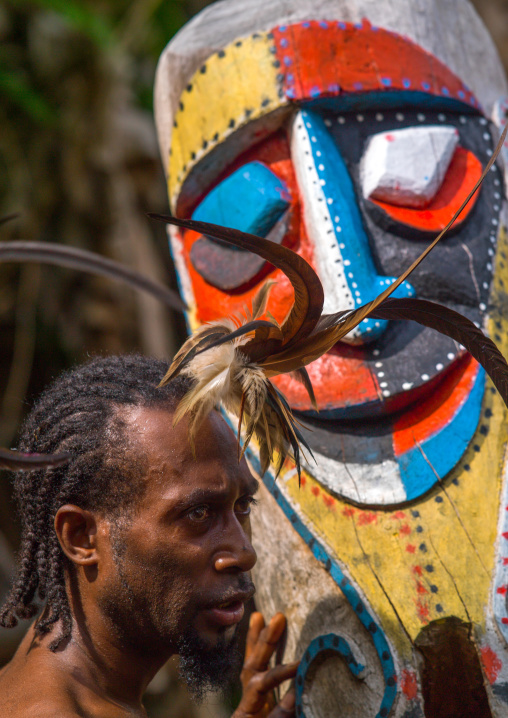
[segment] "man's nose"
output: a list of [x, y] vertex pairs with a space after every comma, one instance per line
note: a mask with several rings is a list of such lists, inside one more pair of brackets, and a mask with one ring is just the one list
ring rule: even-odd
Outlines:
[[214, 566], [217, 571], [234, 573], [239, 572], [247, 572], [251, 570], [255, 564], [257, 559], [256, 553], [252, 545], [248, 534], [235, 516], [230, 519], [224, 529], [221, 538], [220, 546], [214, 557]]

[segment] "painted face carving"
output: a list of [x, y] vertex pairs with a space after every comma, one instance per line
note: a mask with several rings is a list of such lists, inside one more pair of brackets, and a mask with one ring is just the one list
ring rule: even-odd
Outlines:
[[[332, 312], [363, 304], [381, 291], [416, 258], [430, 238], [446, 224], [474, 184], [493, 149], [492, 129], [471, 92], [439, 61], [405, 38], [369, 25], [307, 20], [235, 41], [206, 60], [185, 88], [175, 120], [169, 172], [170, 193], [177, 213], [259, 234], [289, 245], [316, 267], [325, 287], [325, 310]], [[398, 504], [421, 495], [458, 462], [477, 426], [484, 387], [484, 374], [451, 340], [415, 325], [366, 320], [350, 338], [308, 368], [321, 412], [314, 418], [303, 387], [288, 376], [276, 380], [294, 408], [307, 414], [314, 428], [307, 438], [318, 455], [318, 468], [310, 471], [333, 492], [361, 504]], [[492, 277], [492, 263], [501, 207], [502, 175], [496, 167], [451, 233], [397, 294], [442, 301], [480, 323], [484, 322]], [[212, 239], [189, 233], [173, 236], [173, 249], [189, 304], [196, 307], [191, 323], [212, 320], [242, 309], [268, 276], [276, 281], [268, 308], [277, 319], [283, 319], [292, 301], [292, 290], [282, 274], [247, 253], [225, 247]], [[212, 112], [203, 113], [203, 96], [219, 97]]]
[[[226, 0], [215, 4], [170, 45], [159, 72], [158, 121], [163, 156], [168, 157], [168, 182], [173, 211], [268, 236], [293, 248], [315, 266], [324, 284], [328, 312], [361, 304], [402, 271], [452, 215], [492, 152], [496, 131], [488, 117], [504, 122], [506, 84], [498, 59], [486, 33], [466, 0], [451, 4], [428, 0], [413, 5], [375, 0], [320, 0], [316, 19], [312, 0], [258, 0], [257, 4]], [[312, 417], [304, 391], [288, 377], [277, 380], [294, 408], [303, 412], [314, 430], [307, 437], [318, 460], [303, 474], [301, 486], [290, 464], [277, 482], [266, 472], [253, 528], [259, 554], [258, 599], [265, 613], [283, 608], [291, 618], [286, 655], [304, 657], [297, 683], [299, 715], [371, 715], [405, 718], [424, 714], [428, 704], [414, 651], [426, 629], [446, 628], [450, 620], [469, 627], [468, 640], [496, 717], [506, 714], [508, 665], [504, 658], [508, 639], [506, 538], [508, 534], [504, 409], [474, 362], [449, 340], [411, 325], [365, 323], [358, 334], [309, 367], [322, 412]], [[503, 176], [497, 165], [457, 226], [411, 278], [402, 292], [443, 302], [483, 324], [505, 354], [508, 350], [505, 291], [507, 242], [502, 211], [505, 204]], [[267, 277], [275, 279], [269, 310], [280, 320], [294, 299], [285, 278], [255, 258], [202, 236], [172, 233], [172, 247], [192, 325], [242, 309]], [[459, 6], [463, 34], [445, 31], [456, 26]], [[281, 568], [292, 581], [280, 581]], [[383, 27], [372, 27], [363, 16]], [[477, 97], [462, 82], [466, 78]]]

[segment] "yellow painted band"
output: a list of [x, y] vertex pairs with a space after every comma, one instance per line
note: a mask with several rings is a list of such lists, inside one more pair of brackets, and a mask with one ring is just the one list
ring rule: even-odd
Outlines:
[[194, 166], [207, 154], [241, 127], [287, 103], [287, 99], [282, 96], [274, 50], [275, 46], [268, 33], [256, 33], [252, 36], [237, 40], [209, 57], [191, 79], [181, 97], [179, 109], [175, 115], [168, 169], [168, 188], [170, 201], [173, 208], [183, 183]]
[[[485, 620], [494, 578], [495, 556], [500, 498], [506, 442], [506, 409], [499, 395], [488, 380], [482, 408], [482, 420], [461, 461], [444, 480], [422, 499], [395, 510], [358, 509], [345, 501], [334, 497], [306, 471], [305, 485], [299, 488], [297, 476], [290, 478], [286, 485], [291, 501], [315, 534], [322, 539], [365, 595], [387, 636], [397, 649], [401, 658], [410, 661], [412, 653], [412, 643], [426, 623], [447, 616], [455, 616], [485, 630]], [[502, 338], [499, 347], [504, 355], [508, 355], [508, 320], [494, 312], [488, 329]], [[496, 297], [502, 289], [497, 272], [493, 289], [493, 307], [499, 304]], [[497, 253], [508, 251], [506, 232], [501, 231]], [[479, 429], [489, 416], [486, 435]], [[494, 320], [498, 323], [494, 332]]]

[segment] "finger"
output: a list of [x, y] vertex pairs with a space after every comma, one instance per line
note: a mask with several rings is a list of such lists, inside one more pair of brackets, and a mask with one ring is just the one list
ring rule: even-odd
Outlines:
[[277, 613], [272, 618], [269, 624], [261, 630], [254, 648], [245, 662], [244, 667], [251, 670], [258, 671], [265, 671], [270, 660], [284, 631], [286, 624], [285, 616], [281, 613]]
[[300, 661], [296, 661], [288, 664], [281, 664], [274, 667], [264, 673], [259, 675], [258, 681], [256, 681], [257, 676], [253, 681], [258, 682], [257, 688], [258, 692], [267, 693], [286, 681], [292, 678], [296, 675]]
[[246, 715], [254, 715], [263, 709], [267, 702], [268, 694], [276, 687], [285, 681], [295, 676], [298, 668], [299, 662], [283, 665], [279, 665], [263, 673], [259, 673], [253, 676], [246, 687], [239, 706]]
[[295, 715], [296, 700], [296, 696], [293, 690], [289, 690], [284, 697], [280, 702], [269, 714], [267, 718], [289, 718]]
[[261, 632], [265, 626], [265, 622], [262, 614], [256, 611], [251, 614], [249, 622], [249, 629], [247, 635], [245, 655], [245, 660], [247, 660], [252, 654], [259, 638]]

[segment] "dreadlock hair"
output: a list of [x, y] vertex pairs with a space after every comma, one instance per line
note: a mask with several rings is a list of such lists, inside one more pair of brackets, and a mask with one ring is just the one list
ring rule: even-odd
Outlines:
[[187, 379], [178, 379], [161, 388], [157, 388], [168, 366], [162, 361], [137, 355], [95, 358], [87, 364], [65, 373], [45, 390], [27, 418], [21, 433], [20, 449], [28, 452], [51, 453], [69, 452], [70, 461], [62, 467], [18, 472], [14, 482], [15, 496], [21, 516], [22, 530], [17, 573], [12, 587], [0, 612], [0, 626], [14, 627], [19, 620], [33, 617], [41, 609], [36, 600], [36, 592], [46, 608], [35, 625], [37, 635], [47, 634], [57, 621], [61, 621], [62, 632], [49, 646], [55, 652], [63, 641], [70, 637], [72, 625], [71, 611], [65, 589], [64, 568], [71, 563], [61, 549], [53, 524], [58, 508], [67, 503], [78, 504], [82, 509], [101, 511], [108, 516], [127, 514], [141, 494], [144, 457], [126, 457], [126, 443], [121, 408], [163, 406], [171, 412], [190, 387]]

